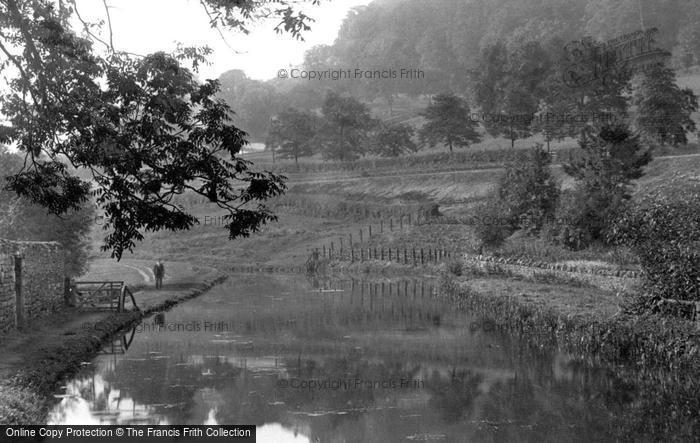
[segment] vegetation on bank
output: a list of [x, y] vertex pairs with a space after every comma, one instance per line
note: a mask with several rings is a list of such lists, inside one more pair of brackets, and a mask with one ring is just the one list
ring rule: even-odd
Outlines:
[[455, 272], [454, 264], [441, 274], [439, 295], [449, 299], [459, 307], [475, 313], [495, 329], [519, 337], [524, 344], [534, 348], [555, 347], [585, 361], [593, 361], [606, 367], [612, 367], [640, 394], [633, 410], [621, 418], [621, 423], [631, 419], [633, 425], [627, 430], [642, 435], [682, 435], [679, 440], [697, 435], [700, 430], [700, 399], [697, 395], [700, 383], [696, 376], [700, 371], [700, 335], [694, 322], [678, 318], [672, 319], [654, 314], [640, 316], [621, 313], [605, 318], [589, 313], [575, 315], [547, 304], [540, 305], [515, 294], [502, 295], [484, 292], [473, 288], [469, 281], [475, 276], [455, 276], [464, 272]]

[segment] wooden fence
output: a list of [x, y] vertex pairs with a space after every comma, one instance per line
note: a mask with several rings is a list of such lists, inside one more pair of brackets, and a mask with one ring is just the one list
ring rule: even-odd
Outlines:
[[337, 241], [331, 241], [313, 250], [312, 259], [319, 259], [338, 260], [354, 262], [361, 262], [375, 260], [394, 262], [406, 265], [424, 265], [428, 263], [440, 263], [451, 259], [459, 253], [455, 251], [439, 248], [395, 247], [387, 247], [365, 244], [371, 239], [386, 232], [400, 232], [412, 225], [421, 223], [424, 218], [409, 214], [404, 216], [379, 220], [375, 225], [370, 224], [356, 231], [356, 236], [353, 232], [337, 237]]

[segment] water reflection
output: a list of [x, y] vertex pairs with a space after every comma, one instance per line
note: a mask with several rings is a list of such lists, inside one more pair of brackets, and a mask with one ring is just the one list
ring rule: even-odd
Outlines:
[[578, 364], [567, 357], [550, 351], [525, 351], [516, 340], [472, 326], [481, 322], [431, 296], [431, 283], [419, 280], [383, 281], [315, 281], [267, 275], [234, 277], [208, 294], [148, 320], [108, 346], [70, 382], [50, 416], [50, 424], [170, 424], [258, 424], [258, 441], [284, 442], [333, 441], [558, 441], [614, 439], [614, 420], [635, 400], [633, 387], [622, 384], [610, 372]]

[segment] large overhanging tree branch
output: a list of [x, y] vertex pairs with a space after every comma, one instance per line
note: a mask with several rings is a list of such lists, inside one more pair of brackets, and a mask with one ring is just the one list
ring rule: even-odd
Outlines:
[[[0, 124], [0, 143], [14, 144], [26, 155], [25, 167], [9, 179], [8, 187], [59, 216], [79, 207], [92, 197], [105, 212], [107, 234], [102, 248], [118, 259], [149, 231], [190, 229], [198, 220], [172, 201], [175, 196], [188, 192], [200, 194], [227, 212], [227, 229], [231, 238], [250, 235], [275, 217], [264, 204], [265, 200], [285, 192], [284, 177], [267, 172], [254, 171], [251, 164], [238, 156], [246, 141], [246, 133], [231, 124], [232, 110], [222, 101], [215, 98], [219, 85], [212, 79], [200, 84], [182, 63], [188, 58], [195, 68], [208, 52], [188, 48], [173, 56], [161, 52], [142, 57], [114, 50], [111, 32], [107, 41], [101, 40], [92, 32], [93, 25], [78, 17], [74, 2], [56, 2], [49, 0], [0, 0], [0, 69], [5, 76], [12, 76], [7, 88], [0, 90]], [[281, 20], [277, 28], [298, 36], [308, 28], [309, 17], [295, 11], [292, 1], [259, 2], [212, 0], [201, 0], [207, 7], [214, 26], [243, 29], [248, 20], [276, 16]], [[86, 37], [79, 37], [69, 26], [74, 15]], [[90, 171], [91, 180], [84, 180], [74, 174], [75, 169]], [[92, 47], [96, 40], [109, 49], [103, 56]]]

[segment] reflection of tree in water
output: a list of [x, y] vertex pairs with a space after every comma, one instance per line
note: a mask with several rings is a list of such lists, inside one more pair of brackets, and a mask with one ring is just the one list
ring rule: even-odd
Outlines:
[[[284, 400], [296, 405], [298, 409], [336, 410], [361, 412], [366, 409], [375, 407], [380, 403], [392, 402], [398, 397], [409, 392], [398, 385], [402, 379], [415, 379], [419, 373], [420, 366], [403, 364], [397, 361], [369, 361], [351, 353], [342, 358], [329, 358], [321, 360], [307, 359], [300, 362], [290, 358], [286, 363], [292, 379], [348, 382], [347, 388], [340, 384], [337, 388], [326, 387], [316, 390], [294, 389], [281, 389], [279, 393]], [[385, 385], [373, 385], [376, 381]], [[356, 379], [360, 381], [359, 385], [354, 384]], [[389, 385], [393, 382], [394, 386]]]
[[611, 425], [613, 416], [619, 411], [617, 407], [610, 409], [603, 393], [613, 388], [609, 378], [601, 376], [600, 371], [581, 367], [572, 380], [557, 381], [547, 374], [546, 370], [521, 373], [509, 380], [499, 380], [490, 386], [484, 396], [478, 419], [484, 426], [481, 430], [480, 438], [508, 441], [521, 438], [525, 433], [531, 441], [551, 440], [554, 434], [561, 440], [580, 440], [591, 441], [608, 440], [613, 435]]
[[471, 414], [474, 404], [474, 400], [479, 394], [478, 387], [484, 377], [481, 374], [475, 373], [470, 370], [459, 370], [453, 369], [450, 376], [446, 377], [436, 371], [431, 374], [429, 378], [425, 380], [425, 386], [432, 394], [430, 401], [430, 406], [436, 410], [440, 411], [441, 416], [445, 422], [449, 424], [461, 421]]
[[199, 390], [209, 388], [214, 390], [222, 388], [240, 376], [242, 369], [218, 358], [205, 358], [200, 365], [182, 360], [177, 364], [169, 359], [126, 359], [118, 361], [115, 367], [103, 373], [104, 379], [111, 388], [120, 390], [120, 396], [129, 397], [138, 405], [155, 405], [155, 412], [168, 418], [171, 423], [187, 423], [194, 403], [193, 396]]

